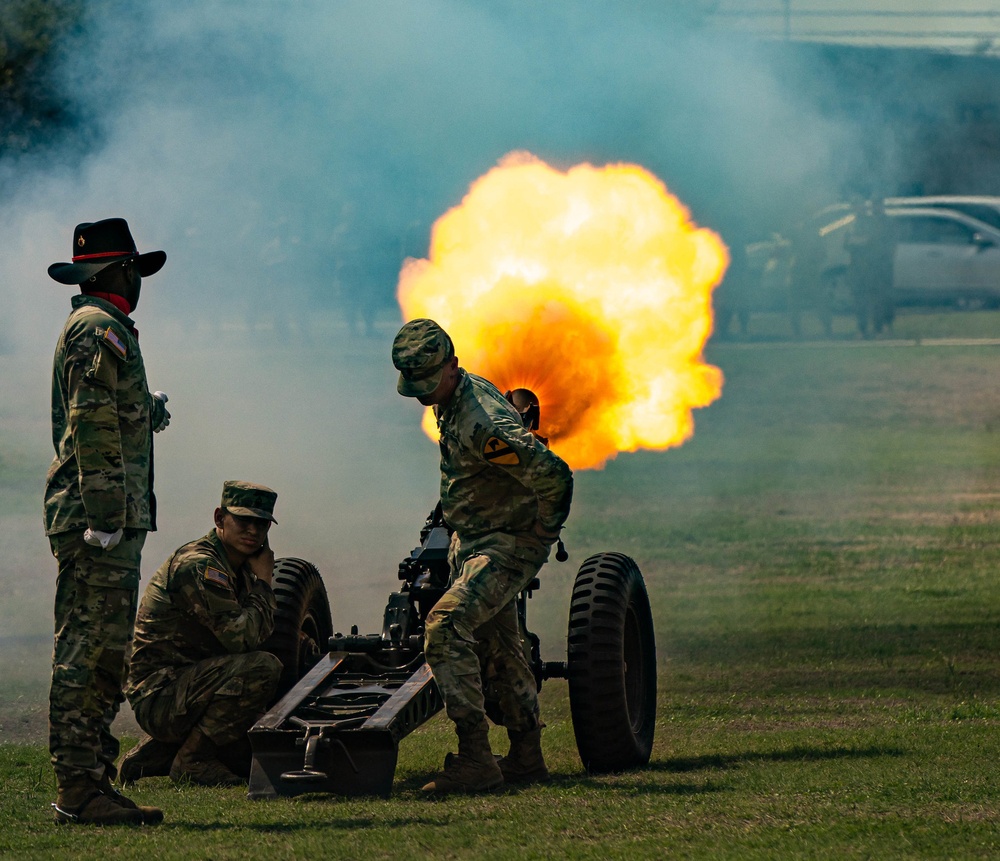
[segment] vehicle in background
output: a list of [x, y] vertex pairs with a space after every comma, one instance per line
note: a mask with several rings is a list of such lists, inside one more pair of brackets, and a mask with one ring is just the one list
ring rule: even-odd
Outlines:
[[[884, 214], [891, 220], [896, 245], [894, 259], [893, 297], [896, 305], [966, 305], [975, 301], [991, 307], [1000, 306], [1000, 228], [960, 211], [934, 206], [889, 206], [890, 197]], [[844, 293], [840, 283], [848, 278], [849, 257], [844, 243], [855, 218], [847, 203], [826, 208], [822, 212], [817, 229], [824, 242], [823, 277], [836, 292]]]
[[[891, 220], [895, 242], [892, 302], [903, 306], [940, 305], [1000, 307], [1000, 198], [944, 196], [924, 198], [886, 198], [885, 215]], [[786, 311], [791, 314], [793, 333], [799, 334], [799, 319], [804, 311], [815, 312], [829, 336], [831, 315], [856, 311], [849, 281], [849, 256], [846, 242], [855, 219], [850, 203], [837, 203], [821, 209], [787, 235], [777, 234], [744, 248], [742, 272], [720, 295], [719, 328], [722, 333], [735, 313], [745, 334], [748, 330], [751, 311]], [[948, 208], [944, 203], [951, 203], [963, 209]]]
[[976, 301], [986, 307], [1000, 307], [1000, 229], [962, 212], [941, 208], [909, 206], [887, 209], [886, 214], [891, 218], [896, 242], [894, 261], [893, 295], [897, 305], [965, 305]]
[[[1000, 197], [941, 195], [933, 197], [886, 197], [885, 214], [892, 220], [896, 244], [893, 290], [897, 304], [962, 305], [977, 301], [994, 307], [1000, 299], [1000, 269], [997, 265], [1000, 241]], [[849, 203], [839, 203], [825, 208], [812, 217], [826, 249], [822, 266], [825, 278], [834, 281], [846, 278], [849, 260], [845, 242], [855, 218]]]
[[1000, 230], [1000, 197], [981, 196], [938, 195], [936, 196], [904, 197], [891, 197], [885, 199], [885, 206], [890, 208], [905, 207], [914, 207], [944, 209], [963, 213]]

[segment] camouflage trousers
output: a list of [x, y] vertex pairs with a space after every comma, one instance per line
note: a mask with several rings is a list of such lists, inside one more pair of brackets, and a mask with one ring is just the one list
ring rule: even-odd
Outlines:
[[134, 630], [140, 575], [141, 553], [147, 531], [127, 528], [120, 543], [108, 552], [84, 543], [81, 531], [50, 536], [50, 548], [59, 565], [55, 601], [55, 630], [49, 710], [49, 750], [59, 784], [88, 775], [98, 780], [106, 773], [114, 780], [119, 743], [110, 730], [124, 697], [122, 692], [127, 673], [127, 656]]
[[449, 555], [452, 574], [450, 587], [428, 615], [425, 631], [425, 655], [445, 704], [447, 713], [459, 731], [474, 729], [485, 720], [482, 666], [489, 663], [506, 727], [516, 731], [530, 731], [540, 725], [536, 683], [521, 640], [516, 605], [516, 597], [536, 575], [548, 557], [548, 548], [539, 543], [498, 534], [463, 544], [453, 537]]
[[137, 722], [152, 738], [167, 742], [183, 742], [195, 727], [219, 747], [242, 739], [247, 731], [266, 710], [277, 689], [282, 667], [280, 660], [268, 652], [254, 651], [249, 653], [212, 657], [186, 667], [171, 683], [132, 704]]

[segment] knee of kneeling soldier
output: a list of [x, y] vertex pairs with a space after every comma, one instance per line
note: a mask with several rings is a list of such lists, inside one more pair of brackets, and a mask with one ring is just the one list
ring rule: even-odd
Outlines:
[[280, 660], [270, 652], [254, 651], [233, 656], [227, 675], [229, 680], [215, 691], [217, 696], [240, 697], [248, 708], [254, 708], [269, 701], [276, 690], [282, 673], [283, 666]]
[[258, 651], [252, 653], [248, 656], [252, 659], [250, 665], [250, 671], [253, 676], [269, 683], [272, 688], [276, 688], [283, 671], [283, 664], [276, 656], [269, 652]]

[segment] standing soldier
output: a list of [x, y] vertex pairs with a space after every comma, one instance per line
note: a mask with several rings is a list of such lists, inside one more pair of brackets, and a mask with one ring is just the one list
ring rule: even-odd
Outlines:
[[[456, 724], [459, 751], [446, 758], [444, 772], [422, 788], [427, 792], [486, 791], [505, 783], [542, 781], [549, 777], [540, 746], [541, 727], [536, 684], [520, 639], [515, 599], [542, 567], [570, 510], [573, 483], [571, 469], [526, 428], [518, 412], [491, 383], [460, 368], [450, 336], [432, 320], [416, 319], [401, 327], [392, 346], [392, 362], [399, 371], [398, 392], [434, 409], [441, 441], [441, 502], [445, 521], [453, 531], [449, 557], [451, 585], [427, 617], [424, 652], [451, 720]], [[479, 654], [482, 650], [494, 666], [501, 708], [511, 744], [509, 754], [498, 762], [490, 750]]]
[[833, 310], [831, 298], [822, 273], [825, 251], [819, 231], [811, 219], [805, 219], [797, 224], [793, 230], [788, 282], [789, 292], [789, 308], [793, 333], [797, 338], [802, 335], [801, 318], [804, 311], [811, 310], [817, 315], [826, 338], [832, 337]]
[[846, 244], [849, 255], [849, 273], [859, 331], [865, 338], [872, 332], [878, 333], [891, 327], [895, 313], [893, 297], [895, 243], [881, 197], [865, 201], [858, 197], [853, 201], [854, 219]]
[[169, 774], [172, 779], [204, 785], [236, 785], [246, 782], [242, 774], [249, 771], [250, 755], [245, 732], [265, 710], [277, 688], [282, 668], [279, 658], [259, 648], [272, 631], [276, 604], [271, 586], [275, 556], [267, 541], [277, 493], [267, 487], [240, 481], [226, 481], [214, 518], [215, 528], [206, 535], [177, 549], [161, 566], [148, 584], [139, 608], [127, 692], [138, 723], [150, 736], [123, 758], [120, 777], [126, 784], [142, 777]]
[[58, 568], [55, 604], [55, 637], [50, 698], [50, 750], [58, 786], [54, 817], [57, 823], [154, 825], [164, 818], [159, 808], [139, 807], [113, 789], [119, 744], [110, 729], [123, 698], [127, 648], [132, 636], [140, 575], [141, 552], [147, 531], [155, 529], [152, 433], [167, 427], [166, 395], [149, 392], [136, 329], [129, 315], [138, 304], [141, 280], [159, 271], [167, 256], [160, 250], [139, 255], [125, 219], [115, 218], [76, 226], [73, 236], [73, 263], [55, 263], [47, 270], [54, 281], [81, 286], [55, 350], [52, 387], [52, 431], [55, 456], [48, 472], [45, 493], [45, 527]]

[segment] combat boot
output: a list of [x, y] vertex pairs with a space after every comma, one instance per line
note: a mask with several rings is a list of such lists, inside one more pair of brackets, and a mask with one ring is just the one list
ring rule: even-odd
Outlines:
[[139, 805], [119, 792], [112, 784], [109, 775], [106, 771], [101, 780], [96, 783], [97, 787], [104, 795], [128, 809], [138, 810], [142, 817], [143, 824], [152, 825], [162, 823], [164, 816], [162, 809], [156, 807]]
[[170, 768], [170, 778], [176, 782], [185, 782], [206, 786], [233, 786], [247, 783], [219, 760], [217, 747], [200, 729], [194, 729], [179, 749]]
[[94, 825], [144, 825], [143, 815], [139, 809], [125, 806], [120, 802], [105, 795], [94, 781], [87, 777], [60, 780], [56, 802], [52, 804], [54, 812], [54, 821], [58, 824], [72, 823]]
[[168, 776], [174, 759], [180, 747], [180, 743], [160, 741], [149, 736], [129, 751], [122, 759], [119, 766], [119, 780], [122, 785], [133, 783], [144, 777]]
[[490, 747], [488, 735], [488, 728], [485, 723], [473, 730], [458, 731], [459, 749], [458, 754], [448, 754], [446, 758], [444, 772], [422, 787], [423, 791], [444, 793], [489, 791], [503, 785], [504, 778]]
[[541, 727], [530, 731], [524, 732], [508, 730], [508, 736], [510, 740], [510, 750], [506, 756], [497, 761], [506, 783], [535, 783], [548, 781], [550, 776], [543, 757], [540, 741]]

